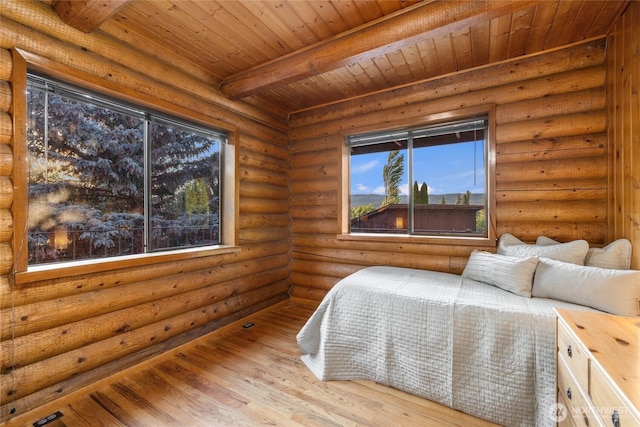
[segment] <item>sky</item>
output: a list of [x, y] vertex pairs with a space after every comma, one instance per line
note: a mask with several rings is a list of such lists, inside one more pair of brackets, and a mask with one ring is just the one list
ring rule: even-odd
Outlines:
[[[414, 180], [420, 185], [426, 181], [430, 194], [464, 193], [468, 190], [472, 193], [483, 193], [483, 182], [484, 178], [483, 167], [483, 156], [482, 143], [478, 142], [475, 150], [476, 166], [474, 173], [474, 143], [451, 144], [433, 147], [421, 148], [414, 150]], [[384, 195], [384, 187], [382, 169], [387, 162], [388, 152], [351, 156], [351, 194], [377, 194]], [[400, 187], [402, 195], [408, 195], [408, 185], [407, 178], [408, 169], [405, 164], [405, 176]], [[408, 158], [405, 151], [405, 163]]]

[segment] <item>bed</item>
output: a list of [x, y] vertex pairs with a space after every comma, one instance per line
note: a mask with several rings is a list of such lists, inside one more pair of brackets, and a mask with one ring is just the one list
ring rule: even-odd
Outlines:
[[[478, 264], [475, 250], [462, 275], [415, 269], [384, 266], [367, 267], [339, 281], [328, 293], [297, 336], [303, 362], [321, 380], [367, 379], [400, 389], [489, 421], [508, 426], [554, 426], [556, 356], [554, 307], [594, 310], [593, 305], [536, 296], [533, 284], [536, 270], [543, 265], [553, 273], [541, 272], [539, 277], [547, 282], [558, 275], [557, 263], [563, 270], [568, 262], [530, 256], [525, 269], [504, 269], [499, 254], [482, 254], [481, 273], [473, 270]], [[621, 274], [625, 286], [629, 286], [637, 308], [640, 289], [632, 284], [640, 277], [632, 271], [615, 271], [616, 284]], [[529, 293], [507, 288], [515, 281], [526, 282], [529, 273]], [[507, 256], [509, 262], [520, 262], [523, 258]], [[605, 270], [601, 268], [580, 266], [580, 272], [587, 268]], [[486, 283], [487, 278], [480, 273], [490, 276], [488, 281], [509, 283]], [[624, 309], [634, 308], [632, 300]], [[560, 280], [568, 280], [566, 274]]]

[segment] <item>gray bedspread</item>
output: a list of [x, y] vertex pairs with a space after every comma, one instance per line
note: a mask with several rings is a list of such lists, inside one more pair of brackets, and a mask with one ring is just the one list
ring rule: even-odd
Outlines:
[[547, 299], [521, 297], [492, 286], [456, 275], [422, 270], [391, 267], [370, 267], [359, 271], [338, 282], [329, 292], [297, 336], [303, 362], [320, 380], [368, 379], [403, 390], [490, 421], [507, 426], [554, 426], [554, 418], [550, 413], [555, 401], [555, 371], [556, 355], [554, 306], [590, 310], [584, 307]]

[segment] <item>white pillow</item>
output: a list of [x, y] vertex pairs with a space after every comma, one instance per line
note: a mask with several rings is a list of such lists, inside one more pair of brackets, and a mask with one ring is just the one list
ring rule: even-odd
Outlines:
[[536, 245], [542, 246], [546, 246], [553, 245], [561, 243], [551, 238], [542, 235], [538, 237], [536, 241]]
[[540, 258], [533, 281], [532, 296], [550, 298], [587, 306], [618, 315], [636, 316], [640, 314], [640, 271], [634, 270], [625, 270], [607, 269], [589, 266], [579, 266], [574, 264], [557, 261], [546, 258]]
[[562, 243], [546, 246], [540, 245], [526, 244], [509, 233], [505, 233], [499, 238], [497, 253], [499, 254], [524, 258], [537, 256], [538, 257], [544, 257], [560, 261], [568, 262], [580, 265], [584, 265], [585, 257], [590, 246], [586, 240], [578, 240], [566, 243]]
[[[586, 255], [584, 265], [613, 269], [630, 269], [632, 247], [631, 242], [627, 239], [619, 239], [602, 248], [590, 248]], [[545, 236], [539, 236], [536, 241], [536, 245], [541, 245], [545, 246], [558, 244], [559, 242]]]
[[524, 258], [519, 258], [507, 256], [476, 250], [473, 250], [462, 274], [463, 277], [486, 283], [521, 296], [527, 297], [531, 297], [531, 291], [533, 283], [533, 277], [538, 261], [538, 257]]

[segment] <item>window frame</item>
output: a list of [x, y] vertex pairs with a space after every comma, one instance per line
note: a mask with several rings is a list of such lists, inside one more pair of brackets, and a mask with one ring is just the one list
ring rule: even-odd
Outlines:
[[[496, 161], [495, 126], [495, 104], [482, 105], [415, 117], [396, 122], [385, 123], [389, 126], [374, 125], [350, 129], [349, 133], [341, 134], [341, 158], [339, 194], [340, 205], [339, 209], [340, 233], [336, 236], [340, 240], [371, 242], [406, 242], [432, 244], [460, 245], [496, 247], [496, 229], [495, 208], [496, 204], [495, 189], [496, 178], [495, 167]], [[385, 132], [405, 130], [412, 128], [442, 124], [473, 118], [480, 116], [487, 116], [487, 135], [486, 140], [487, 146], [486, 175], [486, 206], [487, 236], [467, 236], [404, 234], [365, 233], [350, 233], [350, 147], [345, 142], [349, 136], [379, 132]]]
[[[199, 112], [190, 110], [128, 88], [116, 87], [112, 82], [25, 51], [16, 49], [12, 51], [13, 61], [12, 81], [14, 91], [12, 110], [14, 134], [14, 165], [12, 175], [14, 186], [14, 202], [12, 208], [14, 227], [12, 246], [14, 253], [13, 273], [17, 284], [70, 276], [166, 262], [176, 261], [234, 252], [238, 252], [239, 220], [238, 212], [239, 198], [239, 178], [237, 173], [239, 162], [237, 146], [239, 135], [238, 128]], [[221, 240], [220, 245], [183, 248], [101, 259], [95, 259], [28, 266], [26, 249], [28, 200], [28, 164], [26, 130], [26, 99], [27, 73], [41, 74], [71, 85], [126, 103], [153, 110], [162, 115], [173, 117], [201, 126], [216, 129], [227, 133], [227, 141], [221, 153]]]

